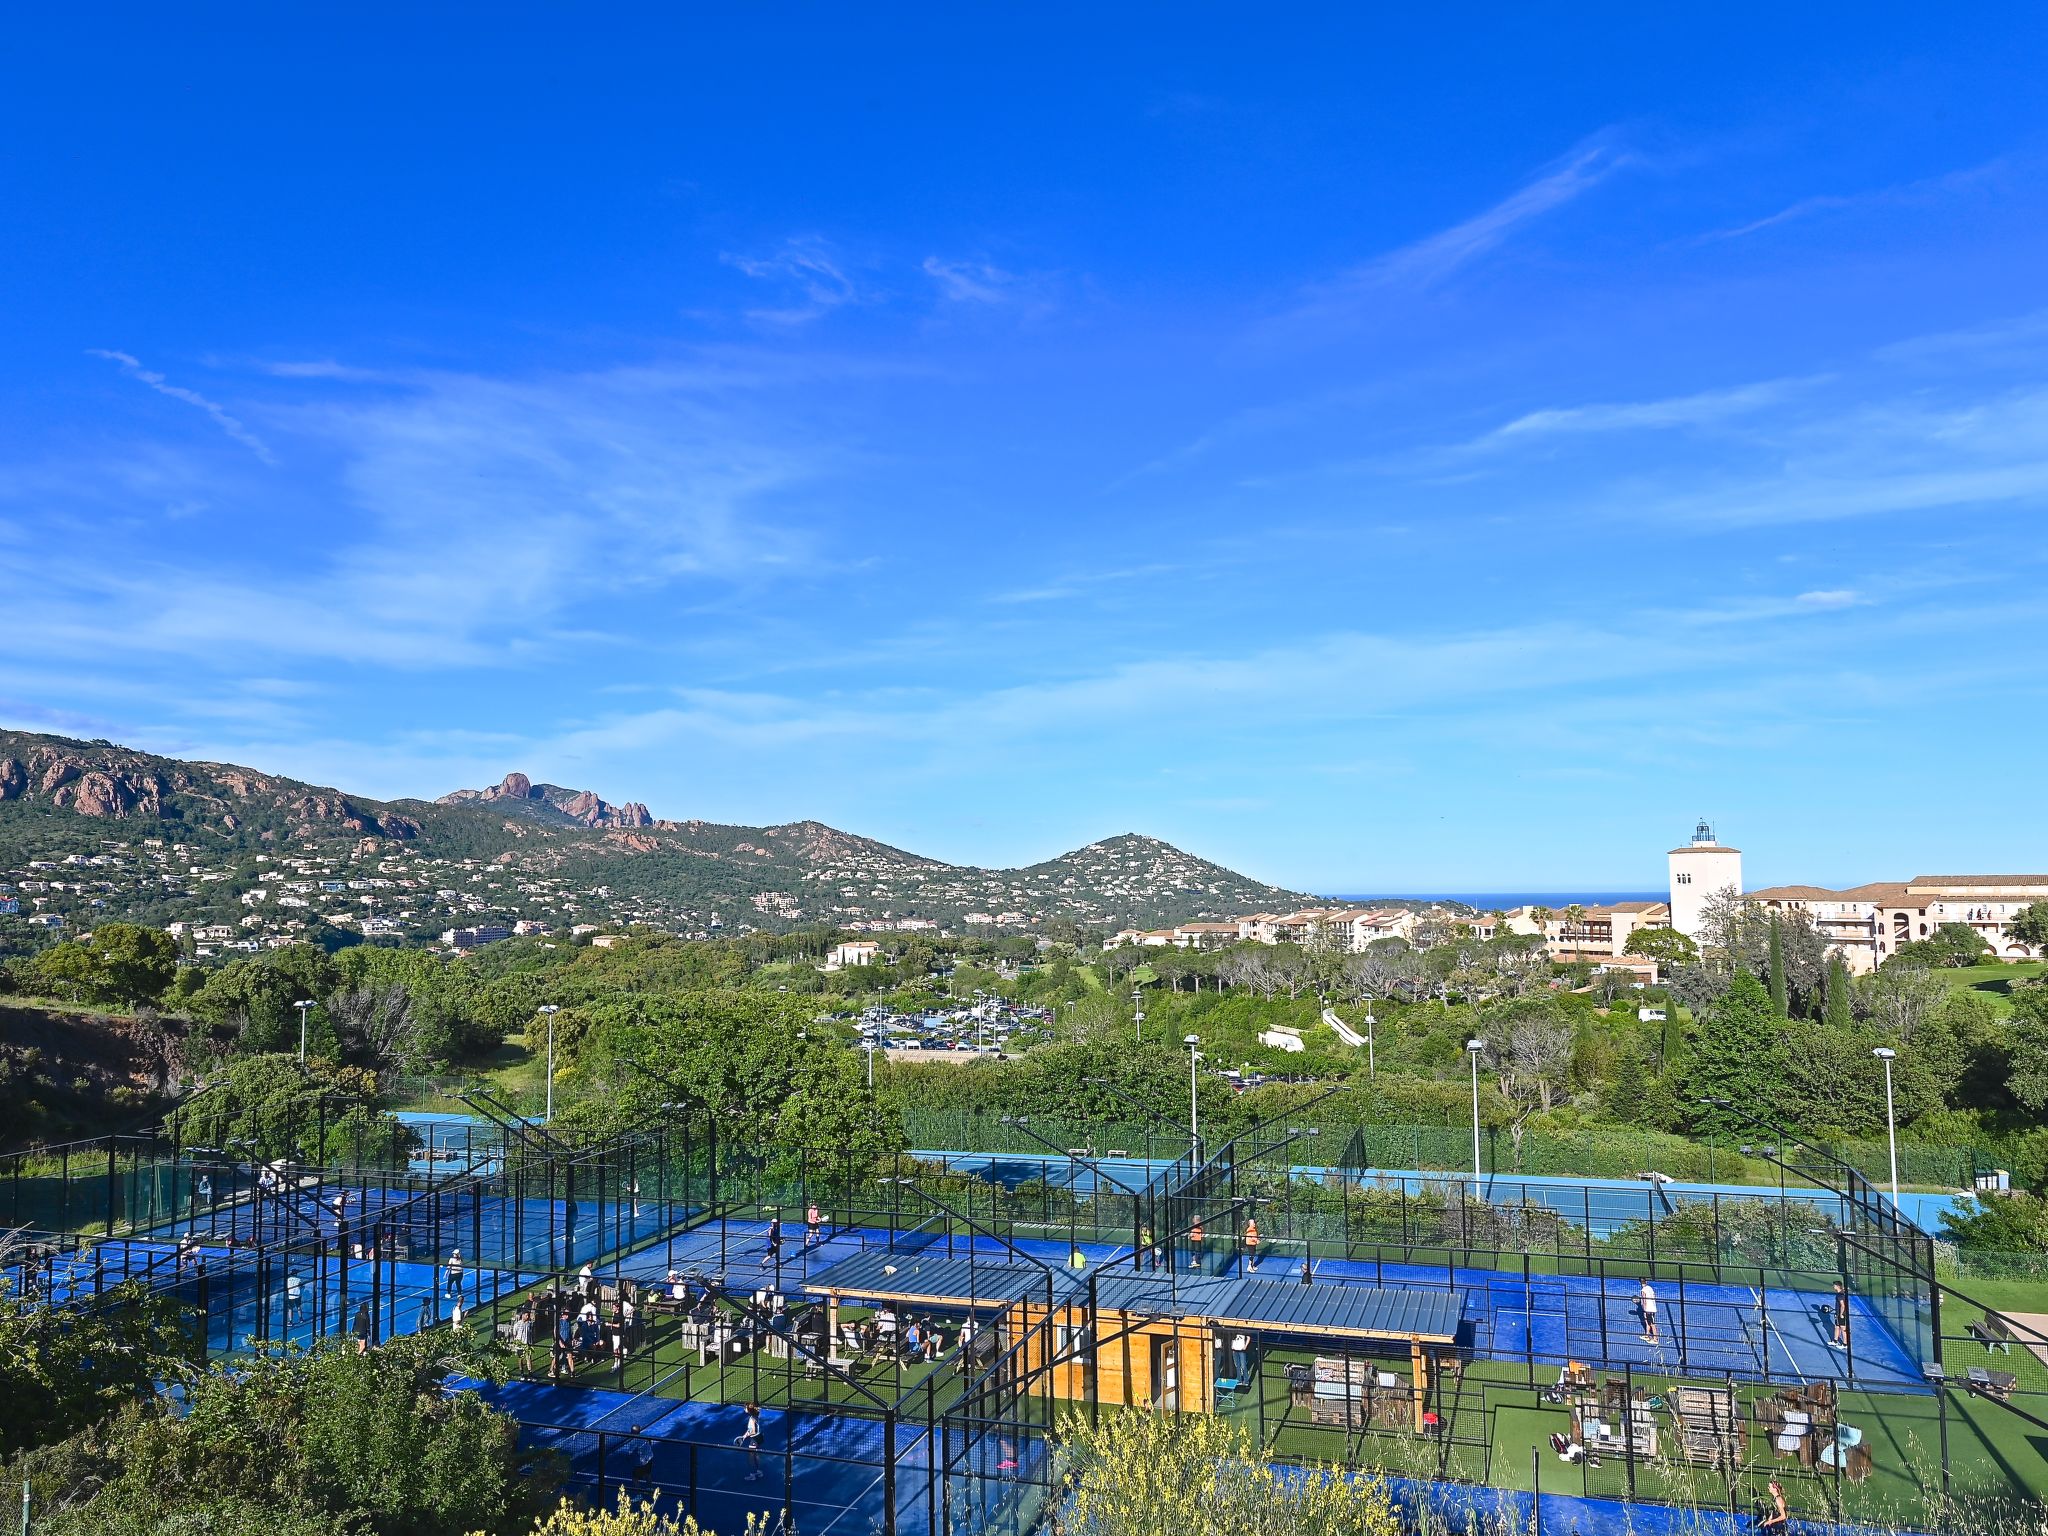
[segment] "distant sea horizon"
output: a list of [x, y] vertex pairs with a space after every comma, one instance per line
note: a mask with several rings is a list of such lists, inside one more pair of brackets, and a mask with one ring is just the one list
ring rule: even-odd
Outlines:
[[1518, 907], [1537, 905], [1559, 908], [1575, 903], [1591, 906], [1631, 901], [1661, 902], [1668, 899], [1668, 893], [1660, 891], [1622, 891], [1474, 892], [1452, 893], [1412, 892], [1404, 893], [1387, 891], [1372, 895], [1338, 894], [1329, 899], [1364, 905], [1383, 900], [1408, 900], [1462, 903], [1481, 911], [1514, 909]]

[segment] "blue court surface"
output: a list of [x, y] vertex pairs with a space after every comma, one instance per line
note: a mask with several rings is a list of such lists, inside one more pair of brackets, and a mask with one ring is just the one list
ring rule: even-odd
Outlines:
[[[1388, 1476], [1382, 1478], [1393, 1503], [1415, 1526], [1424, 1510], [1446, 1531], [1556, 1532], [1577, 1536], [1745, 1536], [1756, 1529], [1756, 1515], [1748, 1511], [1666, 1505], [1545, 1492], [1540, 1495], [1540, 1521], [1536, 1513], [1538, 1495], [1494, 1487]], [[1816, 1523], [1794, 1518], [1786, 1536], [1912, 1536], [1896, 1527], [1874, 1528], [1828, 1522]], [[1277, 1468], [1283, 1478], [1296, 1479], [1310, 1475], [1306, 1468], [1284, 1466]]]
[[[522, 1423], [521, 1444], [563, 1456], [569, 1492], [610, 1506], [621, 1490], [718, 1531], [744, 1531], [750, 1513], [777, 1521], [786, 1511], [803, 1536], [869, 1536], [884, 1526], [886, 1437], [880, 1420], [796, 1410], [763, 1409], [758, 1452], [739, 1444], [746, 1416], [741, 1405], [681, 1403], [608, 1391], [525, 1383], [495, 1387], [466, 1384]], [[896, 1458], [896, 1528], [901, 1536], [931, 1536], [951, 1513], [954, 1529], [1027, 1514], [1046, 1496], [1046, 1446], [1035, 1430], [984, 1433], [971, 1445], [948, 1443], [944, 1496], [929, 1477], [932, 1444], [923, 1426], [898, 1425]], [[1541, 1530], [1583, 1536], [1740, 1536], [1755, 1529], [1754, 1515], [1546, 1492], [1541, 1495]], [[1394, 1505], [1412, 1518], [1426, 1509], [1444, 1530], [1529, 1531], [1535, 1495], [1492, 1487], [1391, 1476], [1384, 1479]], [[1859, 1527], [1793, 1521], [1791, 1536], [1879, 1536]], [[1286, 1463], [1275, 1467], [1286, 1479], [1310, 1476], [1308, 1469]]]
[[[518, 1382], [499, 1387], [466, 1383], [495, 1407], [521, 1420], [521, 1444], [565, 1457], [570, 1491], [611, 1505], [622, 1487], [635, 1499], [652, 1498], [666, 1511], [694, 1515], [708, 1530], [743, 1533], [749, 1514], [777, 1521], [786, 1510], [803, 1536], [866, 1536], [883, 1529], [887, 1503], [887, 1431], [881, 1419], [803, 1410], [763, 1409], [761, 1445], [751, 1450], [740, 1443], [747, 1417], [742, 1405], [682, 1402], [603, 1390]], [[965, 1498], [991, 1503], [1032, 1482], [1044, 1451], [1034, 1438], [1022, 1436], [967, 1448], [957, 1459], [956, 1474], [970, 1467], [980, 1476], [953, 1478], [956, 1518]], [[896, 1529], [905, 1536], [931, 1532], [930, 1438], [921, 1424], [899, 1423], [896, 1430]]]
[[[1850, 1351], [1833, 1348], [1827, 1293], [1728, 1284], [1657, 1281], [1658, 1339], [1649, 1340], [1639, 1313], [1636, 1281], [1603, 1284], [1594, 1276], [1524, 1276], [1518, 1271], [1483, 1270], [1360, 1260], [1315, 1259], [1315, 1284], [1458, 1291], [1464, 1297], [1466, 1340], [1480, 1358], [1560, 1366], [1572, 1359], [1665, 1373], [1733, 1374], [1747, 1379], [1833, 1379], [1884, 1390], [1927, 1391], [1921, 1366], [1864, 1298], [1851, 1297]], [[606, 1271], [657, 1284], [669, 1269], [718, 1277], [729, 1287], [801, 1292], [812, 1276], [857, 1253], [891, 1246], [891, 1233], [875, 1228], [830, 1228], [817, 1246], [806, 1246], [800, 1226], [771, 1252], [762, 1222], [707, 1223], [650, 1246]], [[1058, 1289], [1131, 1253], [1130, 1247], [1029, 1237], [1008, 1244], [989, 1236], [920, 1237], [908, 1244], [897, 1234], [896, 1249], [1013, 1260], [1020, 1252], [1052, 1269]], [[1298, 1281], [1303, 1260], [1275, 1254], [1261, 1261], [1255, 1273], [1264, 1278]], [[1220, 1246], [1208, 1272], [1244, 1273], [1243, 1262]], [[1078, 1270], [1070, 1262], [1077, 1249], [1086, 1262]]]
[[[1835, 1191], [1818, 1187], [1758, 1185], [1493, 1173], [1478, 1182], [1481, 1196], [1495, 1205], [1537, 1205], [1586, 1228], [1594, 1238], [1606, 1238], [1619, 1228], [1669, 1216], [1679, 1202], [1786, 1200], [1802, 1204], [1839, 1223], [1845, 1219], [1845, 1200]], [[1086, 1163], [1045, 1153], [1015, 1152], [989, 1153], [918, 1149], [907, 1155], [986, 1179], [1012, 1191], [1022, 1184], [1040, 1183], [1085, 1195], [1135, 1193], [1172, 1165], [1167, 1159], [1131, 1157], [1090, 1158]], [[1473, 1183], [1470, 1173], [1391, 1169], [1351, 1170], [1296, 1164], [1288, 1172], [1296, 1179], [1328, 1183], [1343, 1179], [1365, 1188], [1421, 1194]], [[1973, 1197], [1957, 1192], [1902, 1192], [1897, 1209], [1924, 1232], [1941, 1233], [1948, 1215], [1969, 1206]]]
[[[104, 1242], [63, 1263], [59, 1299], [134, 1274], [191, 1288], [190, 1278], [176, 1276], [170, 1237], [189, 1230], [200, 1236], [213, 1286], [214, 1347], [237, 1349], [254, 1333], [298, 1337], [346, 1330], [338, 1312], [375, 1297], [381, 1335], [410, 1332], [447, 1314], [428, 1305], [438, 1290], [436, 1263], [460, 1247], [470, 1272], [467, 1307], [594, 1261], [605, 1276], [657, 1284], [670, 1271], [716, 1277], [731, 1288], [802, 1293], [813, 1275], [865, 1250], [947, 1253], [1014, 1263], [1020, 1255], [1045, 1267], [1056, 1290], [1131, 1256], [1130, 1245], [1069, 1241], [1054, 1224], [1007, 1242], [987, 1235], [893, 1234], [883, 1228], [827, 1228], [821, 1243], [809, 1245], [801, 1223], [784, 1222], [782, 1243], [771, 1250], [764, 1221], [715, 1221], [684, 1228], [690, 1209], [648, 1202], [569, 1208], [563, 1203], [449, 1191], [437, 1198], [374, 1189], [350, 1192], [337, 1214], [331, 1198], [244, 1198], [166, 1223], [153, 1241]], [[1567, 1276], [1359, 1260], [1315, 1259], [1315, 1283], [1456, 1291], [1463, 1297], [1465, 1338], [1479, 1358], [1559, 1365], [1574, 1359], [1668, 1373], [1729, 1373], [1749, 1379], [1832, 1379], [1890, 1390], [1926, 1390], [1919, 1363], [1862, 1296], [1851, 1298], [1851, 1350], [1833, 1349], [1824, 1293], [1728, 1284], [1657, 1281], [1659, 1337], [1647, 1338], [1633, 1283]], [[388, 1254], [374, 1283], [367, 1260], [351, 1260], [344, 1292], [338, 1250], [344, 1225], [352, 1241], [381, 1226]], [[294, 1247], [329, 1251], [274, 1256], [260, 1281], [245, 1247], [260, 1234], [273, 1240], [282, 1222]], [[1244, 1256], [1219, 1240], [1202, 1266], [1206, 1273], [1242, 1273]], [[1269, 1251], [1256, 1272], [1263, 1278], [1295, 1279], [1304, 1260]], [[289, 1323], [282, 1278], [301, 1272], [301, 1307]], [[231, 1231], [244, 1251], [231, 1261], [223, 1238]]]
[[375, 1335], [380, 1339], [409, 1334], [450, 1321], [458, 1296], [466, 1313], [538, 1282], [542, 1275], [512, 1271], [466, 1271], [453, 1286], [439, 1265], [390, 1259], [342, 1261], [338, 1253], [274, 1256], [260, 1264], [254, 1252], [201, 1244], [181, 1267], [174, 1243], [116, 1239], [61, 1258], [40, 1273], [38, 1291], [57, 1304], [88, 1299], [131, 1278], [145, 1280], [154, 1289], [205, 1311], [208, 1353], [235, 1353], [266, 1342], [308, 1345], [320, 1337], [347, 1335], [360, 1305], [370, 1304]]
[[403, 1257], [428, 1263], [461, 1249], [467, 1262], [519, 1269], [568, 1271], [653, 1239], [693, 1216], [693, 1207], [648, 1200], [570, 1202], [540, 1198], [519, 1199], [462, 1189], [423, 1192], [376, 1189], [298, 1189], [279, 1194], [244, 1193], [232, 1200], [203, 1207], [150, 1228], [147, 1236], [170, 1239], [189, 1232], [205, 1242], [223, 1244], [231, 1233], [238, 1247], [266, 1243], [319, 1244], [360, 1241], [379, 1228], [385, 1242], [396, 1242]]

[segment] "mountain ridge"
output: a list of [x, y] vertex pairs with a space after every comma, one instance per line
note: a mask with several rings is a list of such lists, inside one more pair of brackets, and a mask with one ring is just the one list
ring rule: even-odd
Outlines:
[[509, 772], [498, 784], [482, 790], [460, 789], [438, 797], [434, 803], [441, 805], [478, 804], [491, 803], [542, 819], [554, 819], [585, 826], [645, 827], [658, 824], [643, 803], [627, 802], [614, 806], [592, 791], [571, 789], [548, 783], [536, 783], [520, 771]]
[[[106, 742], [0, 729], [0, 877], [57, 846], [126, 842], [116, 827], [146, 838], [156, 833], [240, 870], [223, 895], [256, 888], [263, 861], [356, 855], [367, 844], [387, 859], [404, 857], [465, 872], [495, 870], [517, 885], [489, 908], [505, 917], [555, 901], [562, 914], [701, 931], [738, 926], [778, 929], [810, 922], [879, 927], [908, 918], [1024, 927], [1060, 918], [1090, 927], [1167, 924], [1305, 904], [1313, 898], [1236, 873], [1143, 833], [1119, 834], [1026, 866], [1008, 869], [946, 863], [808, 819], [761, 827], [654, 818], [640, 801], [617, 802], [512, 772], [489, 789], [384, 801], [237, 765], [169, 758]], [[460, 903], [414, 913], [416, 926], [480, 912], [467, 892]]]

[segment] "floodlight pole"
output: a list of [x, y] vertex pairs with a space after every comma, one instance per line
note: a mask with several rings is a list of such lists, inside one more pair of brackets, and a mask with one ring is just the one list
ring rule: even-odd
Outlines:
[[1896, 1130], [1893, 1089], [1893, 1062], [1897, 1051], [1886, 1046], [1873, 1049], [1873, 1055], [1882, 1062], [1884, 1071], [1891, 1194], [1896, 1212], [1901, 1210]]
[[1482, 1180], [1481, 1131], [1479, 1103], [1478, 1068], [1479, 1055], [1484, 1049], [1484, 1041], [1477, 1039], [1469, 1039], [1466, 1047], [1471, 1066], [1471, 1096], [1472, 1112], [1474, 1192], [1476, 1197]]
[[1200, 1042], [1197, 1035], [1190, 1033], [1183, 1038], [1188, 1049], [1190, 1061], [1190, 1133], [1191, 1149], [1199, 1148], [1199, 1128], [1197, 1078], [1197, 1064], [1201, 1057], [1198, 1047]]
[[540, 1005], [538, 1010], [546, 1019], [546, 1090], [544, 1124], [551, 1124], [554, 1100], [555, 1076], [555, 1051], [554, 1016], [559, 1010], [559, 1005]]
[[315, 1005], [312, 1000], [299, 1000], [293, 1004], [299, 1015], [301, 1023], [298, 1059], [301, 1066], [305, 1065], [307, 1054], [307, 1023], [309, 1009]]

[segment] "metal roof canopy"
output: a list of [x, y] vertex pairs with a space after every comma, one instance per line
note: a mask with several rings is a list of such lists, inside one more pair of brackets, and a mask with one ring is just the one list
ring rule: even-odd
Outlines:
[[1048, 1272], [1010, 1259], [992, 1259], [930, 1252], [902, 1253], [881, 1250], [860, 1253], [818, 1272], [802, 1283], [802, 1289], [813, 1294], [910, 1303], [1007, 1306], [1021, 1300], [1040, 1299], [1069, 1296], [1076, 1284], [1085, 1284], [1079, 1275], [1064, 1271]]
[[[1211, 1321], [1218, 1325], [1339, 1336], [1454, 1343], [1464, 1311], [1464, 1292], [1341, 1285], [1304, 1286], [1286, 1281], [1214, 1277], [1176, 1283], [1172, 1276], [1122, 1273], [1101, 1275], [1095, 1289], [1100, 1309]], [[1006, 1306], [1020, 1301], [1074, 1305], [1085, 1301], [1087, 1274], [1073, 1269], [1048, 1273], [1025, 1265], [941, 1255], [874, 1252], [854, 1256], [811, 1277], [804, 1288], [816, 1294], [906, 1303]]]
[[1462, 1290], [1429, 1290], [1325, 1285], [1312, 1288], [1278, 1281], [1243, 1279], [1202, 1314], [1223, 1326], [1240, 1325], [1305, 1333], [1455, 1343], [1462, 1318], [1465, 1298]]

